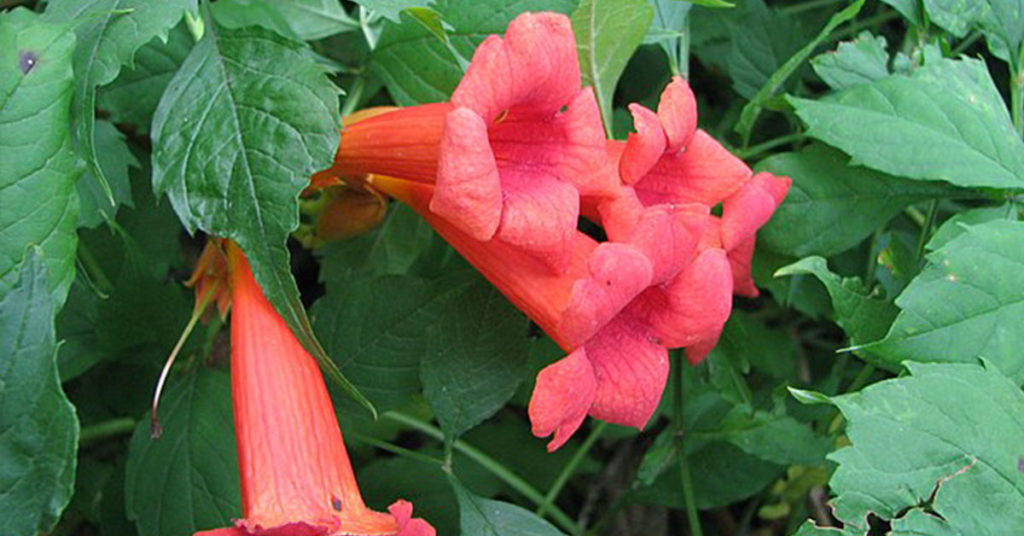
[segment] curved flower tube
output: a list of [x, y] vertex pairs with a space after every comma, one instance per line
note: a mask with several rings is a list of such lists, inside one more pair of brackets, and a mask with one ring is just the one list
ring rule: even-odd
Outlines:
[[265, 297], [253, 277], [247, 261], [237, 246], [228, 241], [227, 251], [231, 288], [231, 361], [232, 393], [242, 497], [243, 518], [236, 521], [234, 527], [198, 532], [205, 536], [386, 536], [434, 536], [435, 530], [423, 520], [411, 518], [412, 504], [400, 500], [389, 508], [389, 514], [372, 511], [365, 506], [355, 479], [332, 404], [316, 362], [304, 349]]

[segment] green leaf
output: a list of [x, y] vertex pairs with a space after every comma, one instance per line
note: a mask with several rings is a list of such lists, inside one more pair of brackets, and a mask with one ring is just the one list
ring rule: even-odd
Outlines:
[[222, 0], [210, 6], [218, 23], [233, 28], [254, 24], [260, 25], [277, 32], [286, 37], [302, 40], [318, 40], [340, 33], [359, 29], [359, 23], [348, 15], [338, 0]]
[[0, 404], [0, 449], [4, 454], [0, 461], [0, 510], [6, 513], [0, 520], [0, 534], [28, 534], [47, 533], [53, 528], [71, 498], [75, 476], [79, 430], [75, 409], [62, 391], [57, 371], [53, 305], [43, 251], [33, 246], [19, 269], [18, 281], [0, 297]]
[[1008, 61], [1013, 65], [1019, 65], [1021, 43], [1024, 38], [1024, 3], [1020, 0], [923, 0], [924, 9], [928, 14], [929, 20], [957, 37], [964, 37], [970, 29], [978, 28], [984, 32], [994, 55]]
[[796, 18], [776, 9], [769, 9], [762, 0], [755, 0], [746, 3], [746, 14], [738, 24], [731, 26], [730, 52], [727, 61], [729, 75], [733, 82], [733, 88], [746, 99], [752, 99], [771, 77], [806, 41], [805, 31]]
[[48, 3], [44, 17], [51, 22], [74, 24], [78, 39], [74, 55], [75, 91], [71, 106], [77, 144], [101, 190], [105, 194], [112, 209], [115, 202], [111, 186], [100, 163], [95, 138], [95, 121], [96, 87], [108, 84], [116, 78], [123, 65], [131, 65], [136, 51], [157, 36], [165, 40], [169, 30], [174, 27], [188, 9], [196, 10], [195, 0], [170, 0], [155, 2], [144, 0], [54, 0]]
[[808, 134], [840, 149], [852, 156], [852, 163], [863, 165], [894, 175], [923, 180], [943, 180], [961, 186], [1016, 188], [1024, 187], [1024, 143], [1015, 133], [1008, 113], [983, 61], [964, 58], [960, 60], [939, 59], [930, 62], [909, 76], [897, 75], [849, 88], [837, 94], [818, 100], [789, 97], [797, 113], [809, 126]]
[[16, 267], [21, 261], [29, 244], [40, 245], [49, 271], [48, 281], [58, 304], [62, 304], [74, 277], [75, 228], [78, 216], [78, 200], [74, 185], [83, 170], [72, 149], [70, 135], [70, 105], [73, 79], [72, 58], [76, 38], [67, 25], [49, 24], [41, 21], [39, 16], [23, 8], [0, 14], [0, 170], [0, 247], [0, 295], [14, 284], [17, 277]]
[[772, 218], [758, 234], [759, 245], [780, 253], [795, 256], [819, 255], [830, 256], [856, 246], [909, 205], [925, 200], [957, 196], [957, 190], [941, 184], [907, 181], [865, 168], [851, 166], [847, 155], [820, 144], [814, 144], [800, 151], [774, 155], [756, 165], [757, 171], [767, 171], [792, 178], [793, 184], [786, 198]]
[[97, 180], [90, 169], [76, 184], [80, 202], [79, 226], [93, 228], [105, 221], [112, 221], [120, 205], [132, 206], [131, 187], [129, 180], [129, 167], [139, 168], [141, 165], [129, 149], [122, 134], [108, 121], [101, 120], [96, 123], [95, 142], [98, 152], [98, 161], [106, 176], [115, 200], [115, 205], [111, 207], [109, 200], [101, 189]]
[[153, 186], [158, 194], [166, 192], [186, 229], [193, 233], [196, 229], [237, 242], [248, 257], [258, 284], [306, 349], [315, 357], [327, 374], [372, 411], [372, 406], [340, 373], [315, 338], [290, 271], [289, 255], [285, 243], [290, 232], [298, 226], [297, 197], [315, 171], [327, 168], [333, 160], [338, 140], [338, 107], [337, 90], [302, 46], [256, 26], [232, 31], [210, 26], [170, 83], [155, 114], [153, 124]]
[[411, 396], [420, 391], [420, 361], [427, 352], [428, 328], [438, 321], [438, 316], [449, 302], [459, 296], [467, 283], [465, 277], [451, 277], [431, 282], [416, 277], [389, 275], [391, 276], [353, 278], [337, 288], [331, 288], [312, 308], [313, 325], [341, 371], [381, 412], [396, 408], [407, 402]]
[[148, 133], [154, 112], [167, 85], [186, 57], [194, 44], [193, 38], [184, 24], [180, 24], [169, 32], [166, 42], [157, 37], [139, 49], [135, 55], [134, 65], [124, 69], [113, 82], [99, 89], [97, 93], [97, 106], [110, 113], [113, 122], [131, 124], [140, 132]]
[[963, 211], [954, 215], [947, 220], [937, 229], [928, 242], [926, 246], [928, 250], [938, 250], [954, 239], [962, 234], [972, 226], [996, 220], [1018, 221], [1018, 210], [1013, 203], [1007, 203], [1001, 206], [991, 207], [982, 207]]
[[453, 476], [449, 474], [449, 481], [457, 497], [460, 513], [460, 526], [462, 536], [563, 536], [562, 532], [546, 521], [532, 513], [514, 504], [482, 498], [471, 493]]
[[906, 361], [976, 362], [978, 358], [988, 359], [1008, 376], [1019, 383], [1024, 381], [1024, 332], [1019, 328], [1024, 320], [1024, 222], [994, 221], [972, 227], [927, 256], [929, 263], [895, 301], [901, 310], [885, 339], [867, 349], [894, 365]]
[[637, 47], [642, 43], [653, 16], [652, 8], [644, 0], [582, 0], [571, 17], [576, 40], [583, 86], [593, 86], [606, 131], [610, 137], [612, 124], [612, 100], [619, 78]]
[[188, 535], [198, 530], [228, 526], [241, 514], [240, 495], [230, 394], [230, 377], [226, 373], [211, 369], [202, 368], [169, 385], [162, 398], [160, 409], [160, 422], [164, 432], [159, 439], [151, 439], [149, 418], [141, 419], [130, 441], [125, 482], [126, 510], [129, 518], [135, 521], [140, 536]]
[[[898, 312], [892, 303], [869, 295], [859, 278], [843, 278], [829, 270], [825, 259], [820, 257], [808, 257], [775, 272], [777, 276], [783, 276], [799, 274], [811, 274], [820, 280], [825, 286], [831, 298], [836, 322], [843, 328], [853, 345], [861, 345], [880, 340], [891, 326]], [[899, 363], [891, 363], [894, 368]]]
[[859, 34], [855, 40], [840, 43], [835, 51], [823, 53], [810, 61], [815, 72], [834, 90], [841, 90], [858, 84], [869, 83], [890, 75], [888, 67], [889, 57], [886, 47], [886, 39], [882, 36], [875, 36], [866, 31]]
[[882, 2], [891, 6], [916, 27], [921, 28], [925, 26], [921, 0], [881, 0]]
[[424, 387], [424, 393], [449, 441], [478, 424], [498, 411], [514, 394], [526, 371], [528, 321], [493, 287], [480, 278], [471, 285], [464, 287], [447, 308], [440, 313], [428, 336], [428, 349], [421, 363], [421, 377]]
[[[374, 52], [370, 64], [371, 73], [382, 80], [395, 102], [403, 106], [432, 102], [446, 101], [463, 76], [463, 69], [446, 44], [442, 42], [424, 26], [412, 17], [404, 17], [400, 24], [386, 23]], [[451, 48], [463, 58], [471, 58], [478, 44], [490, 34], [503, 34], [511, 20], [522, 11], [549, 11], [568, 13], [575, 7], [575, 0], [527, 0], [511, 3], [501, 0], [446, 0], [434, 7], [451, 29], [447, 33]]]
[[435, 0], [353, 0], [353, 2], [362, 6], [394, 22], [400, 22], [400, 15], [402, 11], [415, 8], [423, 8], [431, 6]]
[[758, 116], [768, 101], [772, 99], [785, 82], [827, 37], [840, 25], [854, 18], [860, 11], [864, 4], [864, 0], [856, 0], [842, 10], [834, 14], [814, 39], [809, 42], [786, 61], [779, 69], [775, 71], [764, 85], [743, 109], [735, 130], [744, 139], [744, 146], [749, 140], [751, 131]]
[[668, 57], [670, 69], [674, 73], [681, 73], [686, 71], [686, 64], [690, 59], [682, 57], [681, 47], [684, 41], [688, 42], [689, 38], [687, 24], [687, 18], [693, 3], [677, 0], [647, 0], [653, 12], [653, 17], [643, 42], [645, 44], [658, 44], [665, 52]]
[[1024, 392], [994, 368], [963, 364], [906, 364], [911, 375], [878, 383], [856, 393], [832, 398], [848, 422], [847, 433], [853, 445], [831, 455], [839, 466], [829, 485], [836, 495], [833, 512], [850, 529], [867, 531], [869, 513], [886, 520], [903, 516], [893, 522], [898, 534], [958, 535], [979, 534], [1013, 534], [1024, 525], [1024, 481], [1020, 476], [1024, 428]]
[[695, 439], [720, 440], [727, 442], [763, 460], [783, 465], [805, 465], [812, 466], [821, 464], [830, 450], [830, 441], [826, 438], [815, 435], [809, 427], [780, 411], [767, 412], [763, 411], [752, 411], [747, 407], [735, 406], [713, 429], [694, 431], [692, 435]]

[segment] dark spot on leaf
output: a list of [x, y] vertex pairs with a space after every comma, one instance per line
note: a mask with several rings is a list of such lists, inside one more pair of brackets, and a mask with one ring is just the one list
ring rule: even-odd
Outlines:
[[1017, 468], [1018, 472], [1024, 473], [1024, 456], [1020, 456], [1018, 460]]
[[342, 509], [342, 501], [336, 496], [332, 495], [331, 500], [332, 506], [336, 511], [340, 512]]
[[24, 75], [26, 74], [34, 68], [38, 60], [37, 54], [33, 51], [21, 51], [19, 54], [19, 67]]

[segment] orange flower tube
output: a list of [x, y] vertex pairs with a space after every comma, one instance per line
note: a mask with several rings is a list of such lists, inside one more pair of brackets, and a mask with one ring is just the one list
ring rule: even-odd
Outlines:
[[243, 518], [236, 521], [236, 526], [197, 533], [206, 536], [313, 536], [433, 536], [436, 532], [424, 520], [411, 518], [412, 504], [400, 500], [389, 508], [390, 514], [375, 512], [365, 506], [358, 488], [329, 395], [317, 364], [301, 345], [264, 295], [254, 279], [247, 261], [238, 247], [229, 241], [227, 247], [232, 302], [231, 335], [232, 339], [231, 358], [232, 394], [241, 486]]

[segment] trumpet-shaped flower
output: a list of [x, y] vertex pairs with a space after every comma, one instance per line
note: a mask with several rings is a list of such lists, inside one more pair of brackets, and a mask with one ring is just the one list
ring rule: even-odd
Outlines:
[[429, 209], [468, 236], [481, 241], [496, 238], [542, 259], [551, 269], [565, 270], [568, 260], [565, 253], [576, 229], [580, 194], [603, 196], [613, 192], [615, 178], [607, 164], [604, 134], [596, 100], [591, 88], [581, 89], [576, 46], [568, 18], [554, 13], [524, 13], [511, 22], [503, 38], [492, 34], [477, 48], [466, 74], [454, 92], [450, 102], [404, 108], [346, 125], [333, 171], [343, 175], [382, 174], [420, 181], [435, 186]]
[[434, 536], [434, 530], [423, 520], [411, 518], [412, 505], [400, 500], [389, 508], [389, 514], [372, 511], [365, 506], [355, 479], [329, 395], [315, 360], [304, 349], [265, 297], [255, 281], [245, 258], [237, 247], [228, 243], [232, 302], [231, 335], [232, 339], [231, 358], [232, 393], [242, 497], [243, 517], [232, 527], [196, 533], [206, 536], [313, 536]]

